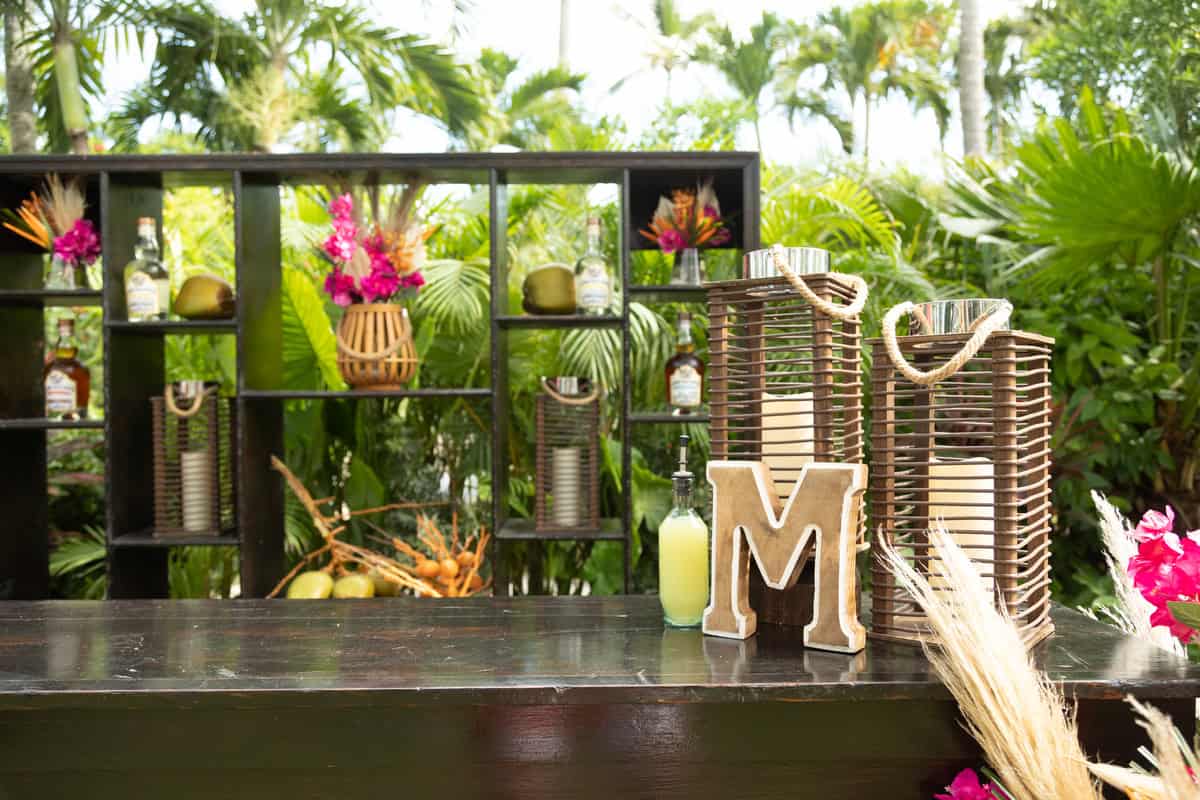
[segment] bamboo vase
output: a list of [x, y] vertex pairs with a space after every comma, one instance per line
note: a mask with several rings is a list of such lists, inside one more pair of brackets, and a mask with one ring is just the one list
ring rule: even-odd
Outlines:
[[354, 389], [383, 391], [398, 389], [414, 377], [418, 360], [407, 310], [401, 306], [384, 303], [355, 304], [348, 307], [337, 329], [337, 365], [345, 381]]

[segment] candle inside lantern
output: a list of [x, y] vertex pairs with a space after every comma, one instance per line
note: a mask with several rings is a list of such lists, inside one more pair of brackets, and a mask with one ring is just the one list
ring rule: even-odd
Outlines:
[[[929, 484], [929, 527], [942, 526], [975, 564], [977, 569], [989, 575], [981, 577], [981, 584], [988, 592], [992, 592], [995, 554], [994, 543], [995, 520], [994, 465], [988, 458], [980, 457], [951, 462], [934, 460], [930, 467]], [[929, 568], [930, 584], [935, 587], [946, 587], [945, 569], [934, 548], [930, 548], [931, 558]]]
[[553, 496], [552, 517], [556, 525], [566, 528], [579, 527], [581, 519], [581, 501], [583, 488], [581, 484], [581, 453], [578, 447], [557, 447], [552, 450], [551, 481], [551, 491]]
[[182, 510], [183, 526], [188, 532], [208, 532], [214, 529], [212, 513], [213, 505], [212, 465], [209, 451], [204, 449], [181, 453]]
[[793, 395], [782, 395], [764, 394], [761, 405], [762, 439], [762, 460], [770, 468], [777, 493], [780, 499], [787, 499], [804, 466], [813, 462], [815, 439], [813, 392], [805, 392]]

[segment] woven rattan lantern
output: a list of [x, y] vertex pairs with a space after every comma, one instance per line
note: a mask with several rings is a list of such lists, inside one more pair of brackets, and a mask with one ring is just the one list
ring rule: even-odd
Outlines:
[[[937, 589], [943, 568], [927, 531], [940, 524], [972, 560], [999, 607], [1005, 608], [1030, 646], [1051, 633], [1049, 568], [1051, 395], [1050, 376], [1051, 338], [1007, 329], [1012, 306], [1005, 300], [953, 300], [895, 306], [884, 318], [882, 339], [872, 341], [872, 452], [870, 468], [872, 523], [879, 539], [895, 546]], [[873, 568], [873, 637], [914, 643], [929, 633], [920, 612], [879, 561]], [[897, 337], [895, 327], [905, 313], [910, 315], [912, 335]]]
[[599, 513], [599, 465], [600, 393], [590, 380], [573, 377], [544, 378], [536, 403], [535, 529], [540, 532], [598, 530], [600, 526]]
[[161, 536], [214, 535], [233, 531], [235, 523], [233, 447], [235, 419], [232, 399], [217, 396], [217, 387], [196, 381], [185, 381], [166, 386], [163, 397], [152, 397], [155, 534]]
[[[804, 465], [814, 461], [862, 463], [864, 444], [859, 317], [868, 292], [862, 278], [831, 273], [829, 252], [817, 248], [778, 247], [746, 253], [743, 279], [706, 284], [709, 315], [709, 380], [712, 459], [763, 461], [770, 467], [778, 497], [782, 502], [790, 493]], [[796, 587], [782, 591], [768, 588], [756, 571], [751, 571], [750, 598], [760, 621], [801, 626], [812, 618], [811, 565]]]

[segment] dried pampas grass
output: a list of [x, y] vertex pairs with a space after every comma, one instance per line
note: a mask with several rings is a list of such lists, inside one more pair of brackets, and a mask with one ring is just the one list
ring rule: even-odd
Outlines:
[[1137, 770], [1109, 765], [1089, 765], [1093, 774], [1136, 800], [1200, 800], [1200, 790], [1190, 772], [1197, 769], [1197, 758], [1167, 715], [1156, 709], [1129, 698], [1129, 702], [1141, 717], [1139, 725], [1147, 731], [1152, 744], [1152, 753], [1144, 753], [1157, 768], [1160, 775], [1154, 776]]
[[1153, 608], [1135, 587], [1127, 569], [1128, 562], [1137, 553], [1137, 544], [1132, 535], [1132, 527], [1102, 493], [1094, 491], [1090, 494], [1099, 515], [1106, 562], [1118, 602], [1116, 607], [1102, 609], [1102, 614], [1124, 632], [1140, 637], [1162, 649], [1182, 657], [1187, 657], [1182, 645], [1170, 632], [1169, 628], [1152, 626], [1150, 620]]
[[987, 760], [1014, 800], [1101, 800], [1100, 790], [1090, 777], [1073, 716], [1066, 708], [1062, 694], [1032, 663], [1014, 623], [994, 606], [992, 594], [984, 589], [977, 572], [955, 541], [942, 529], [930, 533], [945, 569], [936, 590], [892, 547], [883, 543], [881, 557], [899, 582], [921, 607], [939, 643], [923, 647], [935, 670], [957, 702], [970, 733], [980, 745]]

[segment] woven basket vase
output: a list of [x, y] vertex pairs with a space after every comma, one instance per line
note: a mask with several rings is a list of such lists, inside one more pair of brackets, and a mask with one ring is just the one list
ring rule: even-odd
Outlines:
[[353, 388], [367, 390], [397, 390], [414, 377], [418, 360], [407, 310], [401, 306], [383, 303], [371, 304], [355, 304], [348, 307], [337, 329], [337, 365], [344, 380]]

